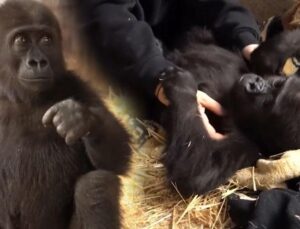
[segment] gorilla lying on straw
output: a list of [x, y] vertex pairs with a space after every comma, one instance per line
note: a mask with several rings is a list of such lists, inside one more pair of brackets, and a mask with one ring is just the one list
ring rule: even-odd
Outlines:
[[[217, 46], [210, 32], [194, 29], [185, 38], [183, 47], [171, 54], [170, 59], [183, 68], [189, 70], [190, 74], [182, 74], [178, 77], [164, 80], [162, 84], [166, 94], [170, 101], [170, 106], [166, 109], [166, 118], [163, 122], [169, 134], [166, 154], [164, 160], [170, 180], [175, 183], [183, 194], [188, 195], [193, 193], [202, 194], [222, 184], [238, 170], [242, 168], [254, 165], [259, 158], [277, 154], [287, 150], [300, 148], [300, 118], [297, 114], [300, 110], [300, 86], [299, 71], [289, 77], [282, 76], [282, 69], [287, 59], [291, 57], [297, 59], [300, 53], [300, 31], [285, 32], [265, 42], [252, 54], [250, 66], [251, 72], [240, 56]], [[220, 103], [226, 111], [226, 115], [221, 117], [207, 111], [208, 119], [218, 132], [224, 134], [225, 138], [215, 139], [211, 138], [199, 116], [204, 112], [202, 108], [198, 109], [196, 97], [197, 89], [206, 93]]]

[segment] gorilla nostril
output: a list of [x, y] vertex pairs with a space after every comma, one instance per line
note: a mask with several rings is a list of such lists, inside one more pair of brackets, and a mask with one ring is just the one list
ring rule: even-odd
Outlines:
[[38, 62], [32, 59], [33, 60], [29, 60], [28, 62], [28, 66], [31, 67], [36, 68], [38, 64]]
[[255, 93], [257, 89], [257, 83], [254, 81], [249, 81], [251, 82], [247, 82], [247, 84], [245, 86], [246, 91], [249, 93]]
[[39, 60], [32, 59], [28, 61], [28, 67], [31, 68], [35, 69], [39, 68], [37, 69], [42, 69], [46, 67], [47, 67], [48, 63], [47, 60], [43, 59]]
[[40, 63], [40, 67], [43, 68], [47, 66], [48, 64], [49, 63], [45, 60], [41, 60]]
[[249, 84], [249, 88], [252, 92], [253, 91], [256, 89], [256, 84], [252, 82], [250, 83]]

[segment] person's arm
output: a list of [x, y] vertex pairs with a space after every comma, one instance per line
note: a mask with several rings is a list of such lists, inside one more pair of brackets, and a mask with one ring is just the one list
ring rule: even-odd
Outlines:
[[143, 21], [143, 11], [137, 1], [127, 0], [116, 0], [112, 1], [98, 0], [77, 0], [78, 7], [82, 14], [85, 28], [90, 40], [90, 46], [99, 58], [108, 72], [117, 77], [119, 81], [137, 85], [148, 92], [153, 97], [157, 82], [156, 77], [159, 75], [157, 74], [173, 64], [165, 59], [149, 25]]
[[220, 6], [216, 8], [220, 11], [216, 12], [217, 16], [213, 24], [213, 30], [217, 40], [224, 45], [238, 48], [243, 54], [245, 58], [249, 60], [252, 52], [258, 46], [259, 42], [259, 29], [255, 19], [251, 12], [240, 4], [238, 0], [224, 0], [212, 1], [208, 1], [208, 5], [210, 2], [214, 2], [213, 6], [216, 2]]

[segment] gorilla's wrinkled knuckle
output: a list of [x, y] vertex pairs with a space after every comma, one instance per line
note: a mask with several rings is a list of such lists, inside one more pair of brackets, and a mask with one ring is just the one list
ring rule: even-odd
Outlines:
[[78, 119], [79, 120], [83, 120], [84, 115], [83, 114], [81, 111], [76, 111], [74, 114], [74, 118]]
[[65, 135], [67, 131], [65, 125], [62, 123], [60, 124], [56, 127], [57, 132], [62, 135]]
[[55, 115], [53, 119], [53, 124], [55, 125], [59, 125], [57, 124], [61, 123], [62, 117], [58, 114], [56, 115]]

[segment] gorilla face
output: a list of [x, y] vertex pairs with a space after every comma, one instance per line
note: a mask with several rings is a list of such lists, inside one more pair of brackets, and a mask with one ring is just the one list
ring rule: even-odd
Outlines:
[[55, 43], [57, 43], [56, 39], [51, 32], [44, 28], [33, 28], [33, 26], [28, 27], [19, 27], [14, 31], [9, 34], [8, 38], [10, 46], [8, 48], [14, 57], [12, 63], [16, 66], [12, 69], [16, 69], [17, 73], [16, 76], [18, 80], [24, 87], [35, 90], [42, 90], [52, 85], [54, 80], [54, 73], [52, 65], [53, 64], [53, 60], [56, 56], [53, 50], [57, 49]]
[[[54, 16], [50, 12], [45, 10], [43, 5], [39, 4], [35, 4], [17, 1], [13, 2], [2, 7], [0, 11], [1, 18], [7, 21], [6, 14], [14, 15], [14, 19], [2, 24], [6, 26], [0, 26], [2, 46], [0, 50], [0, 56], [2, 63], [7, 63], [4, 67], [9, 76], [11, 81], [18, 82], [21, 87], [34, 91], [43, 91], [51, 87], [55, 81], [55, 77], [59, 76], [64, 70], [64, 64], [61, 43], [61, 38], [58, 24]], [[35, 24], [31, 22], [35, 20]]]
[[[269, 152], [273, 154], [277, 152], [300, 147], [300, 137], [298, 137], [300, 130], [300, 120], [298, 115], [300, 111], [300, 78], [295, 75], [288, 78], [280, 76], [269, 77], [264, 79], [259, 76], [252, 74], [247, 74], [242, 77], [233, 90], [233, 101], [235, 105], [232, 112], [237, 123], [237, 125], [243, 129], [245, 133], [249, 133], [251, 138], [260, 143], [267, 155]], [[287, 138], [283, 137], [285, 136], [290, 136]]]
[[236, 84], [233, 90], [234, 96], [234, 101], [239, 104], [239, 108], [241, 111], [245, 110], [249, 113], [256, 113], [262, 111], [265, 113], [265, 110], [271, 111], [275, 103], [277, 98], [285, 84], [288, 79], [280, 76], [276, 76], [265, 78], [263, 78], [255, 74], [244, 74]]

